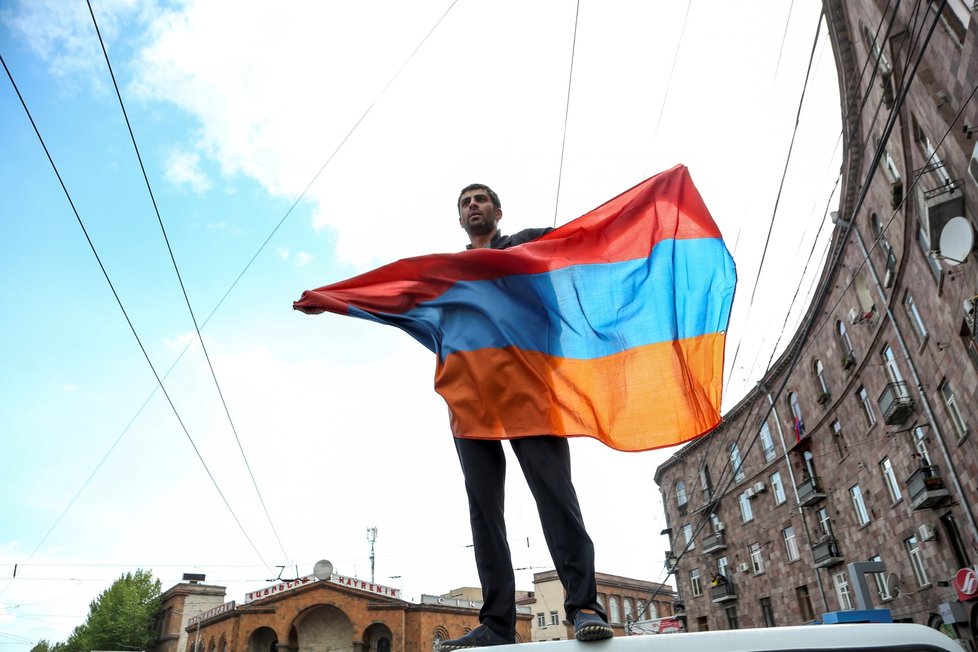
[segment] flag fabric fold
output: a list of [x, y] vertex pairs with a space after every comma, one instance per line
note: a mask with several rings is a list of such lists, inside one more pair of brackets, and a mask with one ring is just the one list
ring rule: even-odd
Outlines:
[[733, 261], [685, 166], [679, 166], [650, 178], [585, 215], [529, 243], [505, 250], [477, 249], [401, 260], [345, 281], [304, 292], [293, 308], [313, 315], [327, 311], [389, 324], [404, 330], [436, 354], [435, 389], [449, 405], [453, 435], [464, 438], [505, 439], [546, 434], [593, 437], [618, 450], [637, 451], [678, 444], [709, 432], [720, 420], [724, 342], [736, 281]]

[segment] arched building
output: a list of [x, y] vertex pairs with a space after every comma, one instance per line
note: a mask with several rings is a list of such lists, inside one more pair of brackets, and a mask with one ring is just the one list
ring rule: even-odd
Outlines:
[[[424, 595], [420, 603], [407, 602], [400, 598], [398, 589], [334, 574], [326, 581], [310, 576], [270, 586], [246, 595], [245, 603], [224, 602], [224, 587], [183, 583], [164, 592], [159, 621], [159, 641], [151, 652], [432, 652], [441, 640], [460, 637], [478, 625], [478, 602]], [[530, 616], [528, 608], [517, 614], [517, 641], [530, 641]]]

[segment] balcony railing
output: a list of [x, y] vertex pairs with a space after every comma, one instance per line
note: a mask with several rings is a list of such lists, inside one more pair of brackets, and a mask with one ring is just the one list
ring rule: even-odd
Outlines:
[[734, 600], [738, 597], [733, 583], [729, 580], [711, 586], [711, 598], [714, 603], [719, 603]]
[[727, 547], [722, 530], [705, 537], [704, 536], [703, 543], [704, 553], [714, 552], [726, 549]]
[[904, 382], [891, 382], [886, 385], [878, 400], [884, 423], [888, 425], [901, 425], [913, 414], [915, 405]]
[[821, 568], [834, 565], [844, 561], [838, 549], [837, 541], [833, 538], [829, 538], [812, 546], [812, 551], [815, 568]]
[[807, 506], [825, 498], [825, 494], [818, 476], [811, 476], [804, 479], [798, 487], [799, 502], [803, 506]]
[[911, 499], [911, 510], [925, 509], [935, 506], [945, 499], [949, 494], [937, 465], [928, 466], [922, 466], [915, 470], [905, 483]]

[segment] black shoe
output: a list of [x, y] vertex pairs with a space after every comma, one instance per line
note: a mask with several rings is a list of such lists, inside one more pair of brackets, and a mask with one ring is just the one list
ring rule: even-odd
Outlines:
[[442, 652], [450, 652], [454, 650], [510, 644], [514, 644], [516, 639], [509, 639], [495, 632], [485, 625], [480, 625], [475, 629], [461, 637], [457, 639], [449, 640], [445, 640], [440, 643], [439, 650]]
[[580, 641], [592, 641], [608, 639], [614, 636], [614, 631], [598, 613], [586, 613], [579, 611], [574, 618], [575, 638]]

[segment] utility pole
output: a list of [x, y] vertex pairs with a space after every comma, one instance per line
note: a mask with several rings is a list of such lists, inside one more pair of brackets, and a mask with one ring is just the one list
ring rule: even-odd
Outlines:
[[374, 526], [367, 529], [367, 540], [370, 545], [370, 553], [371, 583], [374, 583], [375, 579], [375, 544], [377, 537], [378, 527]]

